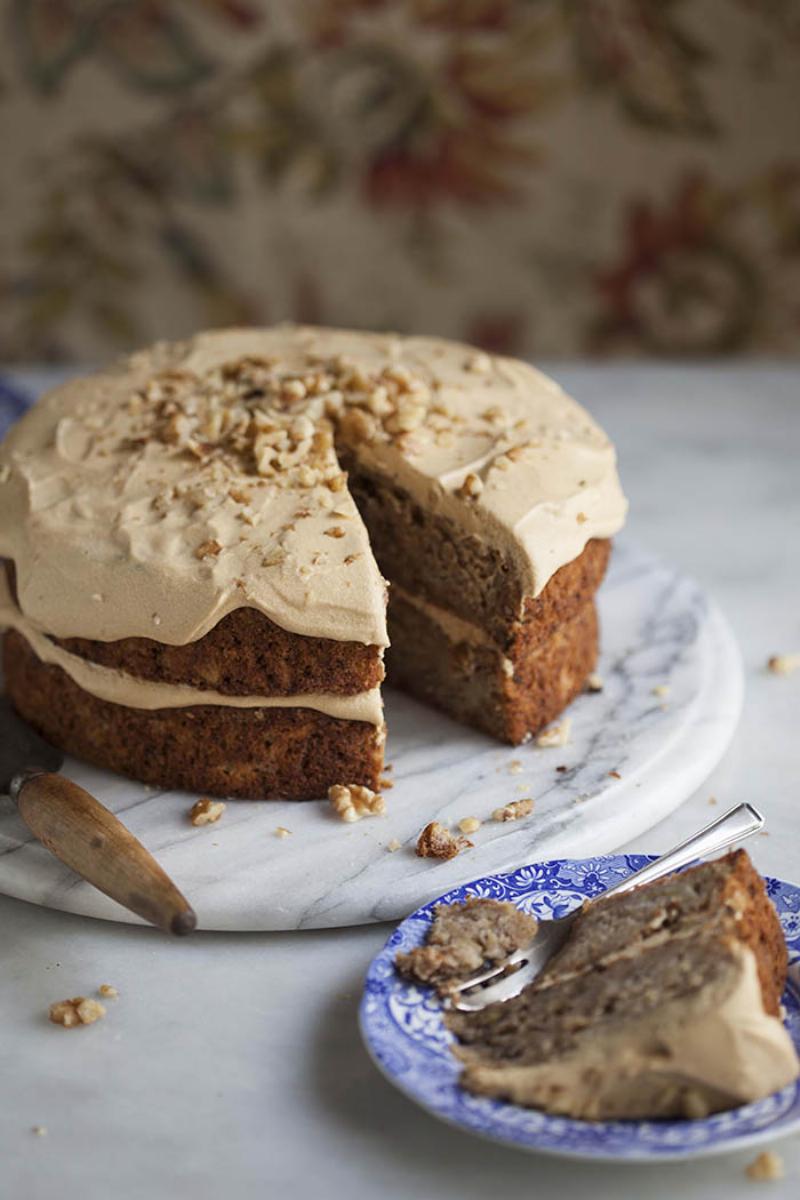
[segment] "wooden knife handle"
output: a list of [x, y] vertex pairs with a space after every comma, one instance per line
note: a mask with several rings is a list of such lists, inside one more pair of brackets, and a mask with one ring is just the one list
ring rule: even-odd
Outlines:
[[23, 820], [45, 847], [64, 863], [111, 898], [157, 927], [177, 935], [190, 934], [196, 926], [196, 916], [192, 908], [148, 851], [112, 813], [80, 786], [58, 774], [29, 772], [18, 778], [12, 792]]

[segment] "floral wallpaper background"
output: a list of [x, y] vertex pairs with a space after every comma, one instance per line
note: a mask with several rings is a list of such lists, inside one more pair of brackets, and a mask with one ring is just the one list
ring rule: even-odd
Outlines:
[[0, 0], [0, 361], [101, 360], [138, 344], [212, 325], [286, 319], [457, 336], [497, 350], [533, 356], [795, 354], [800, 347], [800, 4], [795, 0]]

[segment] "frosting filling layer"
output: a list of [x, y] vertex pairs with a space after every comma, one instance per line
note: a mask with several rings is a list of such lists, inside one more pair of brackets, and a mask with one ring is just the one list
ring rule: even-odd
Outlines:
[[24, 636], [40, 660], [63, 669], [80, 688], [104, 701], [133, 708], [151, 710], [207, 705], [246, 708], [309, 708], [338, 719], [367, 722], [379, 726], [384, 723], [380, 687], [352, 695], [342, 695], [327, 693], [304, 693], [287, 696], [234, 696], [211, 690], [201, 690], [184, 685], [139, 679], [127, 673], [98, 665], [66, 651], [36, 629], [13, 603], [6, 581], [3, 576], [0, 580], [0, 626], [12, 627]]

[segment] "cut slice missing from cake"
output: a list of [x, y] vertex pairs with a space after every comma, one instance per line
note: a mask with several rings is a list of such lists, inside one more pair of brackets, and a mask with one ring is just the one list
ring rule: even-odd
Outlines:
[[[780, 998], [786, 979], [787, 955], [780, 922], [761, 879], [743, 850], [625, 894], [589, 902], [574, 924], [568, 942], [535, 983], [513, 999], [470, 1014], [449, 1012], [445, 1021], [458, 1040], [455, 1051], [465, 1064], [460, 1082], [468, 1091], [587, 1120], [702, 1116], [762, 1098], [798, 1078], [798, 1057], [780, 1018]], [[422, 982], [440, 982], [435, 973], [414, 970], [414, 951], [397, 966]], [[488, 959], [474, 940], [471, 953], [462, 949], [461, 960]], [[499, 927], [510, 928], [500, 906], [495, 915]], [[486, 901], [481, 915], [484, 923], [492, 919]], [[435, 947], [439, 939], [434, 925], [429, 945]]]
[[380, 691], [387, 637], [385, 575], [392, 583], [390, 672], [395, 683], [505, 741], [520, 742], [552, 719], [582, 688], [598, 653], [594, 596], [625, 512], [611, 443], [580, 407], [534, 368], [444, 341], [287, 326], [209, 332], [182, 343], [158, 345], [92, 377], [72, 381], [43, 398], [0, 446], [0, 552], [8, 562], [0, 598], [7, 687], [20, 713], [65, 751], [156, 785], [243, 797], [321, 798], [336, 783], [378, 788], [385, 736]]

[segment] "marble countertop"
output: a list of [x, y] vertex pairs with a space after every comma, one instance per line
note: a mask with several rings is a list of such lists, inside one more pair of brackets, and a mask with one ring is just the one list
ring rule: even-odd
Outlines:
[[[478, 1141], [434, 1121], [393, 1090], [377, 1073], [359, 1042], [355, 1013], [366, 966], [387, 935], [387, 926], [288, 934], [203, 934], [175, 944], [147, 929], [109, 925], [0, 898], [0, 1195], [11, 1200], [51, 1200], [69, 1194], [88, 1200], [192, 1200], [346, 1196], [351, 1200], [520, 1198], [648, 1196], [650, 1200], [728, 1200], [755, 1194], [742, 1169], [753, 1154], [651, 1168], [583, 1165], [533, 1156]], [[769, 832], [754, 839], [751, 850], [762, 872], [800, 879], [800, 807], [796, 766], [800, 673], [784, 679], [764, 670], [769, 654], [800, 650], [800, 479], [800, 367], [768, 366], [568, 366], [552, 367], [553, 373], [591, 408], [617, 442], [631, 507], [630, 534], [700, 580], [721, 604], [738, 636], [745, 664], [747, 695], [740, 730], [720, 767], [694, 797], [631, 849], [659, 852], [714, 815], [709, 796], [723, 805], [754, 799], [767, 813]], [[105, 981], [120, 989], [103, 1024], [74, 1034], [50, 1026], [42, 1016], [51, 1000], [90, 991]], [[777, 1145], [786, 1165], [786, 1180], [765, 1186], [776, 1200], [796, 1197], [800, 1176], [800, 1137]]]

